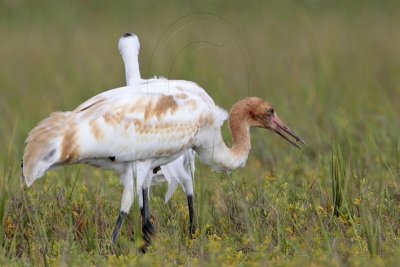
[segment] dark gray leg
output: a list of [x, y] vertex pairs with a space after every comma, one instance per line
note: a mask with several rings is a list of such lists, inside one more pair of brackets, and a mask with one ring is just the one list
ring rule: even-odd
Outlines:
[[121, 211], [118, 217], [115, 228], [112, 235], [112, 242], [114, 245], [116, 241], [120, 232], [123, 222], [127, 215], [128, 214], [122, 211]]
[[142, 249], [143, 252], [146, 252], [146, 248], [151, 244], [151, 237], [155, 232], [154, 227], [150, 220], [149, 202], [148, 195], [148, 189], [146, 188], [147, 189], [142, 189], [143, 201], [143, 207], [141, 207], [142, 227], [142, 232], [145, 243], [144, 247]]
[[194, 209], [193, 204], [193, 197], [192, 195], [188, 195], [187, 197], [188, 203], [189, 215], [190, 223], [189, 230], [189, 234], [190, 238], [193, 238], [194, 233], [195, 234], [197, 226], [196, 225], [196, 221]]

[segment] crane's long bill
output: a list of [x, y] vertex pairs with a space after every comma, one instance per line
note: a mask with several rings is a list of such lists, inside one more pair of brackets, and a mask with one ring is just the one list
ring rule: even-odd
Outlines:
[[271, 129], [285, 139], [294, 146], [300, 149], [302, 149], [302, 148], [298, 143], [305, 145], [305, 144], [304, 140], [288, 127], [275, 115], [271, 118]]

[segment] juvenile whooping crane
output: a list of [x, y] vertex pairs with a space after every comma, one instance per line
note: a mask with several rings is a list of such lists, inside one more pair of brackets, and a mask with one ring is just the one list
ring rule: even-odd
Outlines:
[[[194, 174], [194, 160], [195, 154], [192, 149], [188, 149], [184, 154], [174, 161], [153, 170], [148, 178], [150, 182], [144, 182], [141, 190], [138, 191], [139, 197], [139, 205], [142, 217], [142, 230], [145, 241], [150, 243], [150, 235], [154, 233], [154, 229], [150, 221], [149, 203], [148, 194], [148, 186], [154, 178], [158, 181], [167, 180], [168, 184], [168, 190], [164, 200], [167, 202], [180, 184], [187, 196], [190, 223], [189, 230], [190, 235], [194, 234], [196, 230], [196, 225], [194, 220], [193, 197], [193, 187], [192, 178]], [[127, 33], [119, 38], [118, 48], [124, 63], [127, 85], [134, 87], [137, 83], [144, 82], [141, 78], [138, 59], [140, 48], [139, 38], [134, 33]], [[121, 218], [118, 222], [122, 223], [124, 217], [126, 216], [125, 211], [121, 211]], [[136, 168], [141, 168], [140, 162], [136, 162]]]
[[[203, 89], [193, 82], [158, 79], [150, 79], [139, 83], [133, 88], [129, 86], [106, 91], [86, 101], [71, 112], [56, 112], [40, 122], [29, 134], [24, 154], [22, 175], [28, 187], [51, 168], [67, 164], [84, 163], [103, 168], [108, 168], [119, 171], [123, 180], [133, 181], [132, 162], [141, 161], [141, 168], [137, 168], [137, 181], [145, 181], [155, 167], [167, 164], [177, 159], [190, 148], [194, 150], [201, 161], [217, 171], [229, 171], [245, 165], [251, 147], [250, 140], [250, 127], [260, 127], [274, 131], [293, 145], [300, 148], [297, 142], [304, 144], [303, 140], [285, 125], [278, 117], [270, 104], [257, 97], [249, 97], [241, 100], [232, 106], [229, 116], [229, 124], [233, 140], [232, 148], [227, 147], [223, 140], [220, 128], [228, 116], [227, 112], [217, 106], [211, 98]], [[133, 202], [133, 184], [124, 184], [122, 202], [128, 212]]]

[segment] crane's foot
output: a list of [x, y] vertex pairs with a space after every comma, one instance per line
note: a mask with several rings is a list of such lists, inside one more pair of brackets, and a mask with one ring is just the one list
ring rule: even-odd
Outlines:
[[147, 248], [151, 245], [152, 242], [151, 241], [152, 236], [154, 236], [155, 232], [155, 228], [151, 222], [150, 219], [148, 219], [144, 221], [142, 225], [142, 231], [144, 243], [143, 247], [141, 249], [142, 252], [145, 253], [147, 252]]
[[189, 232], [189, 236], [192, 240], [193, 239], [195, 234], [197, 230], [197, 226], [196, 223], [190, 223]]
[[123, 222], [127, 215], [128, 214], [122, 211], [121, 211], [118, 217], [115, 228], [114, 229], [112, 236], [112, 243], [115, 244], [120, 232]]

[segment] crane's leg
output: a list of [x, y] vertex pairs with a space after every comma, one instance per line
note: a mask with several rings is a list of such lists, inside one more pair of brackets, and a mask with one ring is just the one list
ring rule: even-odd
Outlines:
[[193, 188], [193, 184], [191, 176], [187, 175], [185, 176], [187, 177], [182, 178], [183, 186], [185, 190], [187, 197], [188, 206], [189, 214], [189, 223], [190, 221], [189, 230], [189, 235], [191, 239], [195, 233], [197, 229], [196, 219], [195, 214], [193, 202], [193, 194], [194, 196]]
[[161, 170], [169, 185], [165, 200], [166, 203], [175, 191], [178, 183], [182, 186], [187, 197], [188, 206], [189, 214], [189, 235], [192, 239], [197, 227], [194, 207], [193, 202], [194, 191], [193, 184], [193, 180], [195, 168], [194, 163], [195, 157], [195, 153], [193, 150], [189, 150], [175, 161], [165, 165], [161, 166]]
[[151, 237], [155, 232], [153, 224], [151, 223], [150, 216], [149, 201], [148, 192], [148, 188], [143, 188], [142, 191], [143, 201], [143, 205], [140, 207], [142, 220], [142, 230], [143, 238], [145, 242], [145, 247], [144, 245], [143, 251], [145, 251], [147, 246], [151, 245]]
[[115, 244], [117, 239], [118, 239], [119, 234], [124, 220], [127, 216], [127, 213], [121, 210], [117, 220], [116, 225], [113, 232], [112, 237], [112, 243]]
[[134, 198], [133, 174], [133, 170], [131, 165], [129, 163], [129, 166], [127, 166], [126, 170], [121, 173], [121, 180], [124, 186], [124, 188], [121, 203], [121, 208], [112, 236], [112, 243], [115, 243], [118, 237], [123, 223], [125, 218], [126, 218], [132, 204], [133, 204]]
[[189, 234], [190, 238], [193, 238], [193, 236], [195, 233], [197, 229], [196, 219], [193, 204], [193, 197], [192, 195], [188, 195], [187, 197], [188, 203], [189, 215], [190, 223], [189, 230]]
[[136, 165], [137, 171], [137, 186], [139, 198], [139, 205], [141, 212], [142, 224], [142, 228], [143, 238], [145, 242], [144, 246], [142, 248], [142, 252], [145, 253], [148, 247], [151, 243], [151, 237], [154, 233], [154, 228], [150, 220], [149, 200], [148, 189], [151, 184], [152, 176], [150, 176], [151, 168], [151, 161], [138, 162]]

